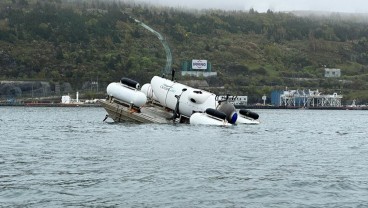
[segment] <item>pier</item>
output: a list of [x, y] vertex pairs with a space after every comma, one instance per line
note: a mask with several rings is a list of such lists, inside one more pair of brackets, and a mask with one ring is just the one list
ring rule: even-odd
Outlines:
[[311, 90], [305, 91], [307, 90], [288, 90], [286, 91], [276, 91], [272, 93], [272, 104], [276, 106], [285, 107], [309, 108], [338, 108], [343, 107], [341, 101], [343, 97], [342, 95], [338, 95], [336, 92], [331, 95], [325, 95], [317, 90], [313, 91]]

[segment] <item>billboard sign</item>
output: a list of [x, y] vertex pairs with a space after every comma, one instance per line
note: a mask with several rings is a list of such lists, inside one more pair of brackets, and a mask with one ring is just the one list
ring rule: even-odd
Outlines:
[[207, 60], [192, 60], [192, 69], [198, 69], [203, 70], [207, 69]]

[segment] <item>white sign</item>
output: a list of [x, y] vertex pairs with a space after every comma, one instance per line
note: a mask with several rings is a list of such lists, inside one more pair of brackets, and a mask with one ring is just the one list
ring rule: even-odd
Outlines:
[[192, 69], [200, 69], [204, 70], [207, 69], [207, 60], [192, 60]]

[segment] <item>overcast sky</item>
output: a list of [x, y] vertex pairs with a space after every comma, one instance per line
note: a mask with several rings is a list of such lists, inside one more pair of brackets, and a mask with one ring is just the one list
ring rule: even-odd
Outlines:
[[157, 5], [164, 5], [168, 6], [185, 8], [208, 9], [240, 10], [247, 11], [251, 8], [253, 8], [259, 12], [264, 12], [270, 9], [274, 11], [283, 11], [306, 10], [319, 11], [336, 12], [359, 13], [368, 13], [368, 0], [136, 0], [138, 1], [142, 1]]

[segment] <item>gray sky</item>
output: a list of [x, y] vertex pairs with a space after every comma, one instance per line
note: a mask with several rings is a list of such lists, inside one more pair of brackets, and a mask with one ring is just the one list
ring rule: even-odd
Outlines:
[[163, 5], [175, 7], [189, 8], [204, 9], [213, 9], [236, 10], [243, 10], [248, 11], [251, 7], [260, 12], [264, 12], [270, 9], [274, 11], [283, 11], [306, 10], [318, 11], [337, 12], [360, 13], [368, 13], [368, 0], [136, 0], [158, 5]]

